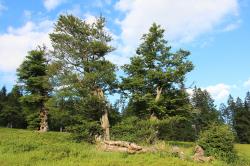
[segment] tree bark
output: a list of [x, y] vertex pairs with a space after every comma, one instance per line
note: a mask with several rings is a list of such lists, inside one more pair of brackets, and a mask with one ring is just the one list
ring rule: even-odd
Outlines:
[[103, 128], [104, 132], [104, 140], [108, 140], [106, 141], [110, 140], [109, 124], [108, 113], [108, 112], [106, 108], [105, 109], [103, 115], [102, 113], [101, 122], [101, 127]]
[[44, 105], [43, 105], [40, 112], [40, 130], [39, 131], [43, 132], [47, 132], [48, 130], [48, 112], [47, 107], [46, 109]]
[[159, 87], [158, 86], [156, 91], [157, 93], [155, 100], [155, 102], [158, 102], [161, 96], [162, 90], [163, 89]]
[[148, 150], [144, 148], [140, 146], [139, 146], [134, 143], [123, 141], [103, 141], [101, 145], [102, 145], [101, 148], [106, 151], [115, 152], [123, 152], [130, 153], [134, 154], [132, 153], [138, 153], [145, 152]]
[[[108, 111], [106, 107], [105, 105], [105, 107], [102, 111], [102, 116], [100, 120], [101, 122], [101, 126], [104, 132], [104, 140], [110, 140], [109, 122], [108, 115]], [[99, 98], [100, 99], [104, 101], [104, 94], [101, 88], [98, 88], [96, 89], [94, 94], [98, 96]]]
[[141, 146], [139, 146], [134, 143], [123, 141], [105, 141], [103, 142], [107, 145], [119, 147], [124, 147], [132, 150], [139, 151], [143, 149]]
[[[156, 103], [159, 101], [159, 100], [161, 96], [162, 90], [162, 88], [158, 86], [156, 90], [155, 104]], [[155, 114], [154, 111], [152, 111], [150, 116], [150, 120], [157, 120], [158, 119]]]

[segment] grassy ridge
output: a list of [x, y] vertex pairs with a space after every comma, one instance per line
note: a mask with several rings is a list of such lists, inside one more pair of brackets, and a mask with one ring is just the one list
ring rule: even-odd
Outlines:
[[[67, 166], [71, 165], [75, 166], [79, 165], [88, 166], [123, 166], [127, 165], [132, 166], [142, 166], [146, 165], [159, 166], [163, 165], [166, 166], [176, 165], [181, 166], [191, 166], [200, 165], [204, 166], [209, 165], [227, 165], [221, 161], [215, 161], [209, 164], [201, 164], [190, 161], [183, 161], [175, 157], [170, 156], [168, 152], [163, 152], [147, 154], [138, 154], [132, 155], [121, 153], [100, 152], [95, 146], [85, 143], [76, 143], [71, 140], [70, 134], [66, 133], [51, 132], [45, 133], [41, 133], [25, 130], [21, 130], [0, 128], [0, 165], [3, 166], [24, 165], [31, 166], [38, 165], [36, 166], [48, 165], [46, 166], [54, 165]], [[250, 145], [236, 145], [236, 149], [241, 152], [239, 154], [245, 161], [240, 163], [240, 165], [249, 165], [250, 153]], [[192, 147], [184, 143], [179, 143], [185, 153], [191, 155]], [[176, 144], [173, 142], [168, 143], [171, 145]], [[169, 148], [167, 144], [165, 148]]]

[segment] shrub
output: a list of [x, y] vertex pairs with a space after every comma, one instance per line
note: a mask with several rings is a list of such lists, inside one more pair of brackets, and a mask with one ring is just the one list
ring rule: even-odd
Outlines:
[[206, 130], [201, 132], [197, 141], [197, 144], [201, 146], [205, 151], [206, 156], [207, 155], [211, 155], [215, 157], [219, 158], [228, 162], [233, 162], [236, 158], [236, 154], [234, 150], [234, 135], [230, 128], [226, 125], [223, 125], [213, 124]]
[[195, 131], [192, 127], [192, 123], [186, 118], [180, 117], [181, 116], [177, 116], [173, 117], [170, 117], [166, 119], [159, 121], [157, 125], [159, 139], [163, 140], [172, 141], [194, 141], [195, 137]]
[[93, 143], [95, 140], [95, 136], [97, 135], [101, 135], [102, 133], [102, 129], [99, 123], [95, 121], [86, 121], [84, 120], [80, 122], [82, 123], [72, 126], [68, 127], [65, 129], [73, 134], [73, 138], [78, 142], [82, 141], [86, 141], [90, 143]]
[[35, 113], [30, 113], [30, 114], [26, 116], [26, 120], [28, 124], [27, 128], [33, 130], [38, 130], [40, 125], [40, 120], [39, 115], [36, 111]]
[[189, 141], [193, 141], [195, 136], [194, 130], [192, 129], [191, 124], [187, 119], [180, 117], [171, 117], [167, 119], [154, 121], [146, 120], [140, 120], [139, 118], [135, 117], [131, 116], [133, 117], [128, 117], [121, 122], [116, 125], [112, 127], [111, 132], [112, 137], [113, 135], [113, 139], [120, 140], [129, 141], [139, 143], [147, 143], [151, 144], [155, 142], [155, 141], [159, 139], [164, 140], [168, 140]]
[[156, 126], [156, 122], [151, 121], [147, 120], [140, 120], [136, 117], [129, 117], [123, 120], [123, 121], [112, 127], [111, 132], [112, 139], [116, 140], [120, 140], [133, 142], [138, 143], [147, 143], [151, 144], [155, 142], [157, 139], [157, 133]]

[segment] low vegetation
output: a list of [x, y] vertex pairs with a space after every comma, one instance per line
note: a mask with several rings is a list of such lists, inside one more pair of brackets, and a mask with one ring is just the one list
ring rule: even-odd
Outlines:
[[[174, 165], [183, 166], [204, 166], [215, 165], [219, 166], [228, 165], [224, 161], [216, 160], [210, 163], [198, 163], [194, 162], [189, 159], [185, 160], [181, 160], [177, 157], [175, 157], [169, 153], [171, 146], [179, 146], [183, 150], [186, 155], [191, 156], [193, 153], [193, 148], [195, 144], [190, 142], [175, 142], [173, 141], [164, 143], [164, 151], [155, 153], [132, 154], [109, 152], [104, 152], [97, 149], [95, 145], [82, 142], [78, 143], [72, 141], [71, 134], [63, 132], [51, 132], [43, 133], [18, 129], [14, 129], [0, 128], [0, 160], [1, 166], [18, 166], [22, 165], [29, 166], [55, 165], [66, 166], [84, 165], [85, 166], [122, 166], [129, 165], [133, 166], [150, 165], [157, 166], [161, 165], [170, 166]], [[237, 163], [231, 165], [237, 165], [246, 166], [250, 164], [250, 145], [237, 144], [235, 148], [240, 157]]]
[[228, 126], [224, 125], [218, 125], [214, 124], [208, 129], [204, 131], [202, 131], [197, 142], [197, 144], [201, 146], [204, 150], [205, 148], [205, 154], [209, 156], [213, 156], [222, 160], [229, 162], [233, 162], [238, 159], [234, 149], [234, 135], [233, 133]]

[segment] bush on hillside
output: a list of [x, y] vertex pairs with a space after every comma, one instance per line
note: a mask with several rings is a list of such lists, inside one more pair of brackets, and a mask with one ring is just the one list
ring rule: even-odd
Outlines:
[[177, 116], [176, 117], [172, 117], [162, 120], [150, 121], [152, 120], [140, 120], [139, 118], [135, 117], [129, 117], [125, 119], [121, 122], [111, 128], [111, 132], [113, 139], [117, 140], [121, 140], [134, 142], [139, 143], [147, 143], [151, 144], [155, 142], [157, 140], [164, 140], [193, 141], [195, 137], [194, 128], [193, 130], [191, 124], [187, 119]]
[[176, 117], [170, 117], [163, 120], [159, 121], [157, 125], [158, 131], [158, 135], [159, 139], [163, 140], [172, 141], [194, 141], [195, 139], [195, 131], [192, 127], [192, 123], [186, 118], [178, 116], [174, 116]]
[[82, 120], [81, 123], [73, 126], [67, 127], [66, 130], [72, 133], [74, 139], [78, 142], [82, 141], [86, 141], [90, 143], [93, 143], [95, 140], [95, 136], [98, 135], [102, 135], [102, 129], [99, 123], [95, 121], [88, 121]]
[[156, 122], [147, 120], [141, 120], [136, 117], [128, 117], [121, 122], [111, 128], [111, 133], [112, 139], [116, 140], [120, 140], [138, 143], [145, 143], [150, 144], [154, 143], [157, 139], [157, 133], [156, 126]]
[[205, 151], [205, 154], [208, 156], [213, 156], [217, 158], [219, 158], [228, 162], [233, 162], [236, 158], [236, 154], [234, 150], [234, 135], [230, 128], [226, 125], [223, 125], [213, 124], [206, 130], [201, 132], [197, 141], [197, 144], [201, 146]]

